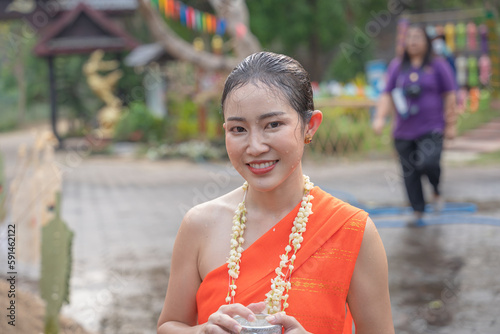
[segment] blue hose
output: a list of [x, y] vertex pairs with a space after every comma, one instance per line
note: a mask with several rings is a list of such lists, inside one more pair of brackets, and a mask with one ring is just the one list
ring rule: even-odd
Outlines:
[[[461, 224], [487, 225], [496, 226], [500, 226], [500, 219], [492, 217], [488, 217], [472, 215], [466, 215], [461, 214], [457, 215], [439, 215], [422, 218], [422, 223], [418, 225], [420, 227], [430, 225], [438, 225]], [[407, 222], [403, 219], [396, 219], [392, 220], [388, 219], [381, 219], [377, 218], [373, 220], [377, 228], [387, 228], [408, 227]]]
[[[426, 205], [425, 212], [433, 215], [426, 215], [418, 226], [456, 224], [468, 224], [487, 225], [500, 226], [500, 219], [492, 217], [485, 217], [473, 215], [477, 210], [477, 205], [465, 202], [453, 202], [446, 203], [440, 212], [435, 213], [432, 205]], [[377, 227], [381, 228], [384, 227], [404, 227], [408, 226], [405, 218], [400, 216], [410, 216], [413, 212], [411, 207], [382, 206], [378, 207], [368, 206], [362, 203], [353, 195], [346, 192], [322, 188], [333, 196], [338, 198], [369, 213]], [[395, 219], [383, 219], [378, 217], [395, 216]]]

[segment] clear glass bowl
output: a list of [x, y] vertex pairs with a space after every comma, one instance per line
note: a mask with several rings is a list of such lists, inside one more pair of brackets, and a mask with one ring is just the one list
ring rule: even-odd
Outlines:
[[269, 315], [267, 314], [256, 314], [257, 321], [250, 322], [243, 318], [239, 316], [235, 316], [234, 319], [240, 323], [242, 327], [242, 329], [240, 333], [245, 334], [282, 334], [282, 325], [272, 325], [264, 319]]

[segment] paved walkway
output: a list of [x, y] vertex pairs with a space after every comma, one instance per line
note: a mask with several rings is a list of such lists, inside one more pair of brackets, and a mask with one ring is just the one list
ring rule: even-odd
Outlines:
[[[214, 163], [197, 164], [182, 160], [154, 162], [93, 156], [88, 158], [81, 152], [75, 151], [83, 157], [65, 171], [63, 182], [63, 206], [62, 215], [75, 233], [71, 304], [62, 311], [97, 333], [136, 333], [153, 334], [166, 289], [171, 251], [176, 232], [183, 215], [189, 207], [222, 194], [240, 185], [243, 181], [227, 163]], [[499, 333], [500, 295], [499, 277], [500, 231], [498, 227], [466, 224], [428, 226], [421, 229], [392, 228], [379, 229], [387, 251], [390, 269], [390, 285], [395, 325], [398, 333]], [[398, 167], [394, 159], [352, 163], [331, 160], [320, 164], [308, 160], [303, 168], [316, 184], [339, 193], [350, 193], [364, 203], [375, 205], [403, 205], [405, 200]], [[500, 212], [496, 204], [500, 202], [500, 165], [491, 164], [486, 166], [450, 163], [445, 165], [444, 180], [444, 194], [450, 201], [471, 201], [481, 204], [483, 215], [500, 218]], [[31, 141], [26, 132], [0, 135], [0, 150], [5, 154], [7, 176], [13, 175], [16, 148], [22, 142]], [[57, 159], [63, 165], [67, 163], [70, 152], [59, 152]]]
[[[447, 149], [453, 153], [459, 153], [457, 154], [467, 155], [481, 153], [489, 153], [497, 151], [500, 151], [500, 118], [498, 118], [476, 129], [472, 130], [457, 138], [452, 142], [447, 145]], [[466, 122], [466, 118], [462, 121]]]

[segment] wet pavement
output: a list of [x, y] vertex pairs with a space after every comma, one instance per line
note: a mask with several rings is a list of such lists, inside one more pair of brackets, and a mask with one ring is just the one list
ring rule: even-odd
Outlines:
[[[171, 251], [177, 230], [183, 215], [189, 207], [220, 195], [242, 184], [242, 180], [228, 163], [195, 163], [179, 160], [153, 162], [126, 158], [91, 156], [75, 150], [80, 159], [67, 158], [71, 152], [58, 152], [57, 159], [64, 167], [62, 216], [75, 233], [73, 245], [74, 261], [71, 285], [71, 303], [63, 308], [63, 312], [96, 333], [156, 333], [156, 321], [162, 306], [167, 284]], [[387, 251], [389, 266], [389, 281], [394, 322], [397, 333], [468, 333], [487, 334], [500, 333], [500, 265], [500, 164], [479, 165], [451, 161], [445, 162], [442, 191], [449, 202], [471, 201], [478, 204], [479, 212], [462, 217], [461, 224], [440, 224], [416, 228], [399, 227], [395, 228], [380, 227], [379, 231]], [[401, 206], [406, 202], [396, 160], [389, 158], [359, 162], [349, 162], [332, 159], [320, 162], [307, 159], [303, 169], [315, 183], [339, 196], [355, 198], [364, 204], [374, 206], [386, 205]], [[31, 141], [26, 132], [0, 135], [0, 150], [5, 154], [7, 176], [13, 176], [15, 154], [18, 143]], [[474, 224], [477, 216], [490, 217], [498, 226]], [[388, 217], [374, 217], [375, 222]]]

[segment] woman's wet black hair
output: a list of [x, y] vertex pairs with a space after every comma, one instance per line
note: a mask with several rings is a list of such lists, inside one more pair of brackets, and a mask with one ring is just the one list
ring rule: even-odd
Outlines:
[[221, 100], [222, 113], [224, 114], [224, 105], [228, 96], [232, 91], [249, 83], [258, 84], [262, 83], [270, 88], [274, 88], [286, 98], [291, 107], [297, 111], [303, 125], [308, 123], [314, 110], [313, 93], [308, 72], [302, 66], [299, 62], [292, 58], [285, 55], [268, 52], [258, 52], [247, 57], [237, 66], [233, 70], [229, 75], [226, 80]]
[[[423, 34], [426, 41], [427, 50], [426, 50], [421, 67], [422, 68], [427, 65], [431, 63], [433, 56], [433, 52], [432, 41], [425, 29], [422, 25], [414, 24], [409, 26], [407, 31], [411, 29], [416, 29], [420, 30]], [[406, 70], [410, 68], [411, 66], [411, 60], [405, 46], [405, 49], [403, 55], [401, 66], [402, 69]]]

